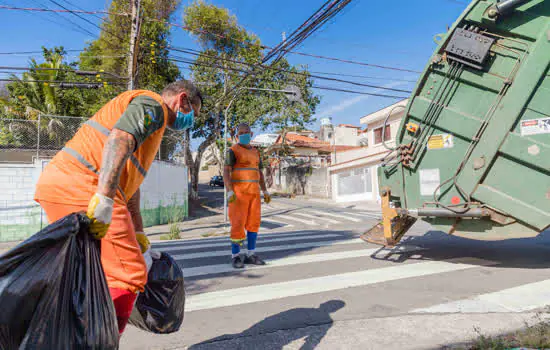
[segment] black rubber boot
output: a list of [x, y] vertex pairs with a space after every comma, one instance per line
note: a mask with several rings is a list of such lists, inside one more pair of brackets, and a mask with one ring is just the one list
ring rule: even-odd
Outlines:
[[263, 261], [260, 257], [255, 254], [253, 254], [245, 257], [244, 262], [245, 264], [258, 265], [266, 265], [265, 261]]
[[232, 264], [234, 268], [239, 269], [244, 268], [244, 264], [243, 259], [240, 255], [237, 256], [232, 258]]

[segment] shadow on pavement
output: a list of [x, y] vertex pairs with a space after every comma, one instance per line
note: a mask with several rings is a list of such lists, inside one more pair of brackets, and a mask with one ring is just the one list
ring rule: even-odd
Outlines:
[[500, 241], [482, 241], [454, 236], [438, 231], [430, 231], [422, 236], [405, 237], [396, 248], [387, 248], [381, 247], [379, 251], [372, 255], [373, 259], [382, 260], [397, 263], [402, 263], [412, 260], [425, 260], [446, 261], [451, 260], [458, 263], [476, 264], [502, 268], [521, 268], [542, 269], [550, 267], [550, 231], [542, 232], [538, 237], [528, 238], [509, 239]]
[[[282, 349], [291, 343], [303, 338], [304, 343], [300, 349], [307, 350], [316, 348], [332, 325], [333, 321], [331, 314], [345, 307], [345, 302], [341, 300], [330, 300], [322, 304], [317, 308], [297, 308], [285, 311], [268, 317], [257, 323], [241, 333], [235, 334], [226, 334], [194, 345], [188, 348], [189, 350], [226, 349], [256, 349], [254, 337], [268, 333], [271, 335], [275, 332], [281, 330], [292, 330], [301, 329], [301, 332], [289, 332], [283, 336], [278, 338], [281, 340], [267, 344], [261, 339], [261, 348], [277, 350]], [[327, 325], [327, 327], [319, 327], [308, 329], [304, 327]]]

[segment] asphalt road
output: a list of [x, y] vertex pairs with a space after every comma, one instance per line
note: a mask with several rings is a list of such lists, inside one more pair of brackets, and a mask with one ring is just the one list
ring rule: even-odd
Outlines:
[[550, 302], [550, 239], [548, 233], [533, 239], [522, 239], [498, 242], [481, 242], [454, 237], [431, 231], [427, 224], [416, 224], [399, 247], [389, 251], [361, 241], [356, 237], [377, 222], [375, 213], [335, 208], [328, 204], [317, 204], [278, 199], [270, 206], [264, 207], [264, 221], [258, 243], [258, 253], [268, 261], [266, 268], [251, 267], [235, 272], [229, 264], [229, 244], [226, 237], [197, 240], [159, 243], [154, 247], [174, 255], [185, 271], [187, 296], [185, 320], [180, 332], [169, 335], [154, 335], [129, 327], [121, 342], [122, 349], [431, 349], [465, 341], [476, 336], [475, 327], [485, 334], [493, 334], [520, 328], [527, 322], [536, 321], [535, 312]]

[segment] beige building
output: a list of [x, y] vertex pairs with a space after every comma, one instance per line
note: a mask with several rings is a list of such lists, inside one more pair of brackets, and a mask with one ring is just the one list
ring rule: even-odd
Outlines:
[[[332, 164], [329, 169], [332, 185], [332, 196], [335, 201], [340, 202], [369, 201], [379, 201], [377, 169], [382, 159], [388, 152], [383, 142], [389, 147], [394, 147], [397, 133], [404, 113], [404, 108], [407, 104], [408, 98], [390, 106], [365, 116], [359, 121], [367, 127], [366, 140], [369, 146], [361, 148], [332, 154]], [[385, 119], [388, 118], [385, 131], [383, 129]], [[391, 111], [391, 116], [387, 116]]]

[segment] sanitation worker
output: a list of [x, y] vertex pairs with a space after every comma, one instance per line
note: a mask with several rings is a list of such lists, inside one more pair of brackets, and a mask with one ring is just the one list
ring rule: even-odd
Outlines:
[[[259, 151], [250, 145], [252, 134], [250, 126], [245, 123], [238, 125], [237, 132], [238, 144], [232, 146], [228, 152], [224, 169], [224, 181], [227, 191], [229, 207], [229, 216], [231, 227], [232, 264], [235, 269], [243, 268], [244, 264], [265, 265], [264, 261], [255, 253], [257, 237], [261, 222], [261, 204], [260, 187], [263, 192], [266, 205], [270, 202], [271, 198], [266, 188], [265, 181], [262, 171], [262, 164]], [[245, 256], [241, 256], [241, 246], [247, 239], [247, 252], [243, 252]]]
[[37, 184], [35, 198], [44, 210], [51, 223], [73, 212], [84, 211], [91, 220], [90, 231], [97, 239], [101, 239], [101, 261], [116, 311], [119, 333], [123, 332], [133, 307], [137, 292], [142, 291], [147, 281], [146, 264], [142, 254], [151, 245], [143, 231], [143, 224], [139, 209], [140, 194], [139, 189], [159, 149], [166, 127], [177, 130], [184, 130], [191, 127], [202, 106], [202, 98], [198, 89], [189, 81], [183, 80], [169, 84], [160, 95], [150, 91], [140, 90], [124, 92], [109, 102], [81, 127], [75, 135], [45, 168]]

